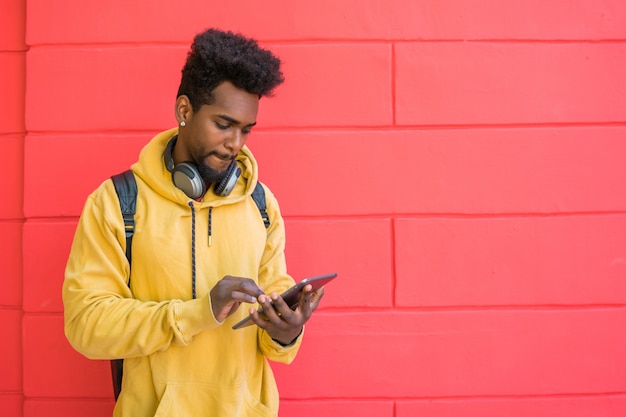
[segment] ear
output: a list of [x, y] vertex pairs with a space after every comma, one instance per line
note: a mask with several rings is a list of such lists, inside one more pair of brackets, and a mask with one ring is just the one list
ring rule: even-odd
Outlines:
[[175, 108], [175, 117], [179, 124], [183, 121], [188, 122], [190, 119], [193, 112], [191, 104], [188, 97], [185, 95], [181, 95], [176, 99]]

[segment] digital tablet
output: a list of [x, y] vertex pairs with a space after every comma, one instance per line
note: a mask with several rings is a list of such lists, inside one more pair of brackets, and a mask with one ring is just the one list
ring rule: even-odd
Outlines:
[[[300, 297], [301, 292], [306, 285], [311, 284], [313, 292], [325, 285], [336, 277], [337, 277], [337, 273], [332, 273], [330, 274], [316, 276], [304, 279], [280, 295], [290, 308], [294, 309], [297, 307]], [[233, 326], [232, 329], [239, 329], [254, 324], [250, 317], [250, 315]], [[259, 315], [263, 313], [263, 310], [261, 307], [258, 311]]]

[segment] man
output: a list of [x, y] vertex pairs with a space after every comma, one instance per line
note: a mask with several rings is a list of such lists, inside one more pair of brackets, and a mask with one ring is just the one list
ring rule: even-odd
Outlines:
[[[127, 261], [124, 225], [116, 192], [111, 181], [106, 181], [86, 200], [69, 257], [63, 289], [66, 335], [75, 349], [92, 359], [124, 358], [122, 390], [115, 407], [114, 416], [277, 416], [278, 394], [274, 377], [266, 359], [288, 363], [293, 360], [302, 341], [303, 327], [323, 297], [323, 288], [314, 292], [307, 286], [295, 310], [291, 310], [279, 295], [294, 283], [286, 271], [284, 225], [275, 196], [265, 187], [270, 226], [266, 229], [251, 195], [258, 181], [256, 160], [244, 143], [256, 122], [259, 98], [268, 95], [283, 81], [279, 59], [252, 40], [236, 34], [210, 29], [196, 36], [184, 66], [174, 112], [179, 127], [158, 134], [146, 145], [132, 169], [137, 182], [136, 229], [132, 246], [132, 265]], [[255, 325], [234, 331], [231, 326], [250, 314]], [[263, 318], [255, 307], [239, 308], [243, 305], [259, 303], [267, 315]]]

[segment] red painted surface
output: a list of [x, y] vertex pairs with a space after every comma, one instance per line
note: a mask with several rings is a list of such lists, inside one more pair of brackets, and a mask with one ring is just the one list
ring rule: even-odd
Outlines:
[[334, 271], [340, 272], [308, 328], [302, 352], [291, 366], [275, 365], [282, 398], [281, 417], [330, 415], [391, 417], [492, 416], [533, 417], [626, 416], [626, 183], [626, 4], [618, 0], [546, 1], [426, 0], [324, 0], [305, 2], [282, 0], [226, 2], [216, 8], [201, 0], [161, 1], [158, 8], [148, 1], [9, 0], [0, 14], [0, 137], [4, 157], [0, 169], [0, 318], [4, 341], [0, 346], [0, 415], [9, 417], [110, 415], [113, 407], [108, 361], [89, 361], [74, 351], [64, 337], [60, 291], [67, 254], [82, 205], [89, 192], [109, 176], [126, 168], [155, 132], [174, 125], [173, 102], [186, 50], [194, 34], [210, 25], [235, 30], [256, 37], [283, 58], [286, 81], [273, 98], [262, 101], [258, 125], [248, 142], [260, 164], [260, 176], [279, 198], [288, 233], [287, 254], [291, 273], [297, 278]]
[[24, 157], [23, 146], [25, 131], [24, 113], [25, 101], [25, 64], [27, 47], [25, 43], [25, 1], [4, 1], [0, 7], [0, 146], [2, 150], [2, 161], [0, 165], [0, 327], [2, 331], [2, 340], [0, 349], [0, 415], [8, 417], [23, 417], [23, 361], [22, 320], [23, 316], [22, 303], [22, 226], [24, 222], [23, 207], [23, 175]]
[[601, 122], [617, 122], [626, 119], [626, 96], [620, 93], [626, 86], [626, 55], [622, 43], [575, 44], [569, 43], [519, 43], [487, 42], [456, 43], [408, 42], [396, 46], [397, 68], [397, 120], [400, 125], [440, 125], [507, 124], [520, 123], [529, 124]]
[[0, 233], [2, 245], [2, 250], [0, 250], [0, 276], [5, 278], [0, 281], [0, 306], [12, 309], [19, 309], [22, 302], [22, 282], [20, 278], [22, 275], [22, 249], [21, 245], [22, 237], [22, 221], [14, 221], [2, 220], [0, 223]]

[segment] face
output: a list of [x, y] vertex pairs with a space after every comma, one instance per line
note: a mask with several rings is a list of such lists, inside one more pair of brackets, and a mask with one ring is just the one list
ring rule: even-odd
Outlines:
[[214, 91], [215, 103], [208, 105], [204, 105], [197, 109], [192, 109], [186, 96], [178, 97], [176, 104], [176, 115], [179, 122], [185, 120], [185, 126], [180, 126], [178, 139], [174, 148], [173, 157], [175, 163], [186, 161], [194, 162], [204, 180], [209, 183], [219, 182], [223, 177], [229, 165], [246, 142], [248, 135], [255, 124], [258, 111], [259, 97], [236, 87], [228, 81], [219, 85]]

